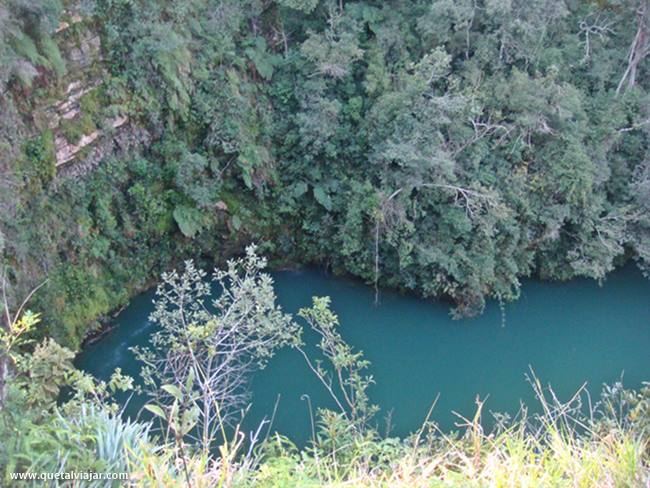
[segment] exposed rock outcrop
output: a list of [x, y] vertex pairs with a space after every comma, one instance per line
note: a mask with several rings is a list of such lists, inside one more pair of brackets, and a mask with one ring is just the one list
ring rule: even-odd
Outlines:
[[[88, 146], [92, 145], [97, 139], [101, 137], [104, 133], [98, 129], [88, 134], [82, 136], [80, 140], [75, 144], [71, 144], [63, 135], [58, 135], [55, 137], [56, 159], [56, 164], [57, 168], [75, 159], [78, 153]], [[108, 121], [108, 125], [114, 129], [118, 128], [124, 125], [129, 119], [125, 116], [121, 116]]]
[[[151, 139], [150, 133], [130, 122], [126, 115], [103, 117], [94, 112], [91, 124], [85, 123], [90, 114], [84, 113], [82, 99], [95, 90], [100, 90], [105, 72], [102, 66], [101, 40], [98, 34], [92, 30], [92, 26], [83, 25], [85, 18], [78, 12], [70, 11], [58, 27], [54, 38], [66, 63], [67, 75], [56, 83], [60, 90], [60, 95], [49, 99], [48, 103], [34, 109], [32, 116], [35, 133], [49, 129], [53, 132], [55, 152], [55, 162], [58, 178], [79, 177], [95, 168], [106, 157], [117, 151], [122, 153], [135, 149], [142, 144], [147, 145]], [[77, 24], [73, 33], [70, 26]], [[72, 132], [66, 128], [75, 128]], [[106, 107], [99, 106], [100, 111]]]
[[[107, 157], [111, 155], [121, 156], [133, 152], [150, 145], [152, 137], [149, 131], [132, 123], [128, 123], [124, 120], [118, 131], [114, 134], [108, 136], [96, 137], [85, 146], [90, 146], [90, 150], [84, 156], [73, 163], [61, 165], [58, 169], [57, 174], [57, 180], [53, 183], [56, 185], [58, 180], [69, 178], [81, 178], [96, 168]], [[80, 147], [77, 152], [81, 150]]]

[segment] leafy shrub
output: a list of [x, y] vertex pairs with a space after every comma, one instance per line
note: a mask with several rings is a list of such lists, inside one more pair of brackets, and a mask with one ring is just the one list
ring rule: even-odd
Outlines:
[[61, 119], [59, 125], [59, 129], [62, 134], [70, 144], [78, 144], [82, 137], [88, 135], [97, 128], [93, 120], [93, 114], [83, 111], [77, 116], [70, 119]]
[[36, 137], [25, 142], [23, 146], [23, 153], [24, 157], [19, 167], [19, 171], [22, 173], [23, 177], [30, 186], [35, 185], [44, 185], [50, 182], [56, 174], [56, 159], [53, 133], [49, 130], [46, 130]]

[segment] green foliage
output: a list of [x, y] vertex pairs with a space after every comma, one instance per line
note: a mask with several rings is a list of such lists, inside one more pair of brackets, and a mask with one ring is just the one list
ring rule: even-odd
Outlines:
[[332, 206], [331, 198], [329, 196], [323, 188], [323, 187], [319, 185], [314, 187], [313, 191], [314, 197], [318, 203], [322, 205], [326, 210], [331, 210]]
[[272, 78], [275, 65], [281, 60], [280, 56], [267, 52], [267, 47], [265, 39], [262, 37], [256, 37], [253, 42], [251, 47], [244, 50], [244, 52], [253, 62], [257, 71], [263, 79], [268, 80]]
[[74, 145], [78, 144], [83, 136], [88, 135], [96, 129], [96, 127], [91, 114], [86, 112], [81, 112], [79, 115], [71, 119], [63, 119], [60, 121], [59, 128], [60, 133], [64, 136], [69, 143]]
[[[124, 377], [118, 369], [108, 383], [99, 382], [72, 367], [74, 353], [49, 338], [36, 345], [32, 351], [27, 348], [31, 341], [25, 338], [39, 322], [39, 317], [28, 311], [23, 313], [10, 319], [8, 326], [0, 328], [0, 359], [2, 363], [2, 389], [0, 399], [0, 434], [4, 440], [0, 449], [0, 465], [3, 482], [9, 482], [11, 473], [26, 471], [39, 472], [44, 471], [127, 470], [125, 448], [138, 452], [140, 444], [147, 439], [148, 425], [125, 422], [116, 415], [117, 405], [110, 403], [108, 396], [118, 390], [125, 391], [133, 388], [132, 378]], [[71, 398], [60, 407], [58, 403], [63, 386], [74, 388]]]
[[[40, 321], [39, 315], [35, 314], [28, 310], [23, 314], [12, 319], [9, 315], [2, 320], [9, 322], [0, 329], [0, 356], [9, 360], [14, 363], [19, 363], [22, 357], [20, 353], [20, 348], [30, 343], [28, 335]], [[7, 287], [4, 283], [2, 287]]]
[[27, 141], [23, 147], [24, 158], [21, 162], [19, 169], [27, 183], [30, 185], [44, 185], [50, 182], [54, 176], [56, 169], [55, 165], [56, 163], [53, 133], [48, 130], [36, 137]]
[[[83, 472], [87, 471], [124, 473], [129, 471], [130, 456], [140, 457], [147, 448], [150, 425], [126, 420], [97, 406], [85, 404], [74, 415], [55, 410], [48, 418], [46, 422], [31, 423], [26, 419], [19, 420], [17, 427], [28, 429], [20, 434], [15, 444], [4, 446], [13, 450], [10, 464], [4, 464], [3, 477], [9, 483], [11, 472], [55, 472], [59, 470]], [[83, 484], [90, 487], [121, 486], [123, 482], [100, 480]]]
[[271, 276], [262, 273], [267, 261], [258, 256], [254, 246], [248, 246], [245, 258], [229, 261], [225, 270], [215, 270], [212, 278], [223, 291], [209, 306], [205, 302], [212, 292], [205, 273], [188, 260], [182, 274], [174, 272], [163, 275], [163, 283], [157, 289], [157, 298], [151, 319], [162, 328], [151, 337], [152, 348], [135, 348], [136, 357], [143, 362], [142, 376], [146, 387], [154, 402], [145, 407], [163, 422], [165, 429], [173, 434], [175, 442], [182, 448], [183, 440], [196, 429], [195, 439], [204, 452], [209, 452], [226, 427], [245, 405], [249, 377], [252, 372], [263, 367], [276, 350], [286, 345], [296, 345], [300, 339], [300, 330], [276, 303]]
[[9, 82], [15, 80], [19, 81], [24, 86], [30, 87], [33, 80], [38, 74], [37, 67], [52, 69], [57, 77], [61, 77], [66, 71], [65, 63], [57, 46], [51, 37], [58, 24], [63, 7], [61, 0], [47, 0], [36, 2], [21, 0], [8, 0], [3, 7], [0, 23], [0, 85], [4, 92]]
[[279, 4], [287, 7], [302, 11], [306, 13], [311, 13], [318, 4], [320, 0], [278, 0]]
[[[273, 2], [215, 0], [142, 2], [98, 0], [85, 13], [102, 38], [102, 85], [80, 98], [81, 116], [61, 123], [60, 133], [72, 142], [105, 124], [107, 116], [129, 115], [129, 129], [147, 129], [146, 143], [106, 158], [78, 182], [66, 177], [47, 186], [55, 174], [52, 133], [46, 132], [22, 145], [19, 141], [27, 131], [17, 121], [31, 117], [7, 105], [2, 148], [24, 147], [22, 158], [5, 157], [8, 168], [27, 182], [15, 196], [4, 197], [2, 229], [7, 241], [6, 252], [23, 289], [47, 272], [56, 275], [40, 304], [51, 330], [78, 343], [96, 317], [121, 304], [159, 271], [191, 255], [219, 258], [252, 241], [261, 242], [273, 256], [292, 261], [325, 263], [336, 271], [351, 273], [370, 283], [453, 300], [457, 316], [480, 313], [487, 299], [516, 299], [522, 277], [536, 275], [546, 279], [602, 278], [629, 257], [647, 271], [650, 252], [649, 192], [648, 69], [649, 10], [641, 0], [605, 2], [424, 0], [408, 2], [285, 0]], [[54, 42], [62, 7], [59, 2], [11, 1], [0, 21], [0, 81], [22, 111], [36, 100], [23, 82], [37, 92], [46, 77], [65, 69]], [[77, 297], [55, 289], [66, 286], [66, 267], [81, 270], [95, 281]]]
[[[349, 425], [342, 421], [348, 420], [354, 428], [363, 431], [370, 420], [378, 410], [377, 406], [370, 404], [367, 389], [374, 381], [372, 377], [362, 372], [371, 364], [363, 358], [363, 353], [354, 351], [342, 338], [337, 329], [339, 324], [337, 316], [329, 309], [330, 297], [314, 297], [312, 308], [302, 308], [298, 313], [319, 336], [319, 348], [327, 360], [331, 363], [334, 373], [332, 373], [319, 362], [313, 363], [300, 345], [298, 348], [310, 367], [331, 395], [340, 409], [340, 422], [336, 422], [337, 416], [327, 414], [323, 420], [325, 427], [334, 428], [337, 423], [344, 423], [343, 431], [349, 430]], [[330, 440], [345, 443], [344, 437], [328, 431]], [[338, 383], [338, 389], [332, 386]]]
[[111, 297], [107, 289], [101, 283], [94, 269], [84, 269], [80, 267], [62, 265], [55, 272], [51, 283], [53, 289], [58, 291], [53, 305], [60, 311], [63, 329], [54, 335], [76, 346], [77, 346], [83, 336], [83, 328], [93, 323], [96, 318], [108, 313], [111, 309]]
[[322, 33], [310, 32], [308, 37], [300, 47], [300, 53], [315, 66], [315, 74], [327, 76], [335, 79], [342, 78], [350, 72], [353, 63], [363, 57], [363, 51], [359, 46], [359, 27], [357, 22], [348, 16], [344, 16], [341, 12], [331, 12], [328, 21], [329, 27]]
[[61, 346], [50, 338], [37, 345], [31, 355], [17, 363], [18, 372], [24, 376], [27, 402], [28, 406], [49, 407], [53, 406], [59, 394], [61, 387], [67, 384], [68, 376], [72, 369], [72, 360], [75, 354], [68, 349]]
[[44, 56], [47, 60], [49, 65], [54, 71], [57, 77], [61, 78], [65, 75], [67, 70], [65, 61], [62, 56], [58, 46], [52, 38], [48, 36], [43, 36], [40, 40], [40, 46]]
[[200, 210], [190, 206], [179, 206], [174, 209], [173, 216], [181, 231], [187, 238], [193, 238], [203, 227], [204, 218]]
[[[278, 115], [274, 130], [283, 188], [277, 192], [283, 214], [298, 222], [295, 254], [303, 259], [323, 260], [363, 278], [433, 296], [446, 295], [454, 299], [461, 314], [480, 313], [486, 297], [516, 298], [520, 277], [535, 273], [555, 280], [587, 275], [601, 280], [626, 253], [645, 254], [639, 216], [629, 205], [636, 172], [648, 154], [647, 120], [631, 91], [617, 98], [615, 91], [630, 45], [613, 35], [614, 25], [623, 25], [635, 9], [632, 1], [618, 11], [596, 3], [567, 4], [557, 1], [541, 2], [530, 8], [523, 2], [481, 4], [441, 1], [375, 6], [369, 2], [348, 2], [343, 10], [316, 11], [323, 18], [319, 26], [303, 21], [304, 41], [298, 42], [282, 73], [274, 75], [275, 90], [270, 94]], [[634, 90], [646, 97], [648, 85], [637, 78]], [[314, 206], [303, 198], [305, 186], [312, 184]], [[292, 89], [284, 86], [283, 74], [292, 79]], [[634, 144], [634, 157], [623, 141]], [[618, 115], [603, 118], [601, 110]]]
[[103, 122], [103, 113], [109, 103], [109, 100], [106, 94], [106, 88], [101, 84], [100, 86], [92, 89], [87, 93], [84, 94], [79, 100], [80, 112], [85, 116], [89, 116], [92, 122], [97, 126]]

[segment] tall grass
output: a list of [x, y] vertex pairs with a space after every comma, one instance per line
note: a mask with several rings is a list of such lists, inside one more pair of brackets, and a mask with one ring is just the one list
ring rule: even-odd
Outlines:
[[649, 439], [650, 417], [650, 388], [647, 384], [639, 393], [625, 390], [618, 384], [606, 388], [601, 398], [594, 404], [583, 387], [567, 402], [561, 402], [550, 388], [544, 389], [534, 376], [531, 381], [541, 407], [539, 414], [530, 414], [523, 405], [517, 417], [496, 416], [496, 426], [488, 432], [482, 427], [483, 402], [477, 399], [476, 415], [470, 420], [459, 416], [458, 432], [451, 434], [443, 432], [427, 419], [420, 430], [407, 439], [383, 438], [374, 430], [357, 431], [338, 414], [321, 410], [318, 430], [310, 446], [300, 449], [276, 433], [253, 451], [244, 453], [244, 435], [236, 432], [233, 442], [225, 443], [215, 460], [199, 455], [186, 459], [191, 476], [188, 482], [181, 474], [176, 455], [169, 451], [132, 459], [136, 486], [187, 486], [198, 487], [231, 486], [332, 486], [431, 487], [456, 486], [479, 487], [646, 487], [650, 481], [650, 448]]

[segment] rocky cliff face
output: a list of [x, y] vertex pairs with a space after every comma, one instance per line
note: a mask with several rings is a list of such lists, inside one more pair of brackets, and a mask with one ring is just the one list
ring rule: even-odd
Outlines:
[[[97, 232], [89, 221], [91, 197], [84, 200], [78, 196], [86, 194], [98, 167], [110, 160], [140, 153], [153, 140], [150, 132], [127, 115], [127, 101], [116, 96], [106, 69], [100, 29], [93, 19], [72, 1], [63, 12], [56, 12], [47, 23], [39, 10], [40, 5], [25, 7], [26, 11], [17, 11], [18, 7], [5, 12], [0, 5], [0, 250], [5, 266], [0, 272], [0, 278], [8, 276], [10, 302], [16, 303], [36, 285], [47, 278], [51, 285], [42, 288], [32, 306], [46, 314], [46, 321], [59, 327], [81, 327], [112, 308], [124, 297], [119, 289], [88, 292], [88, 285], [77, 288], [70, 286], [81, 275], [91, 277], [105, 271], [110, 252], [105, 249], [93, 251], [94, 259], [102, 262], [93, 269], [89, 262], [84, 242], [87, 236]], [[67, 317], [61, 316], [68, 303], [76, 301], [81, 305]], [[103, 189], [109, 199], [119, 195], [123, 189], [108, 186]], [[6, 13], [15, 28], [3, 31]], [[33, 26], [34, 18], [42, 24]], [[89, 296], [82, 305], [84, 293]]]
[[55, 168], [55, 180], [67, 176], [81, 177], [101, 163], [108, 155], [133, 150], [148, 144], [151, 139], [150, 134], [143, 128], [132, 122], [119, 106], [111, 105], [105, 93], [105, 81], [107, 77], [103, 64], [101, 39], [95, 25], [73, 6], [64, 12], [52, 38], [58, 48], [64, 68], [64, 73], [57, 73], [52, 70], [40, 70], [31, 91], [16, 90], [18, 105], [30, 105], [30, 110], [22, 114], [27, 132], [33, 137], [45, 132], [52, 140], [54, 150], [52, 163]]

